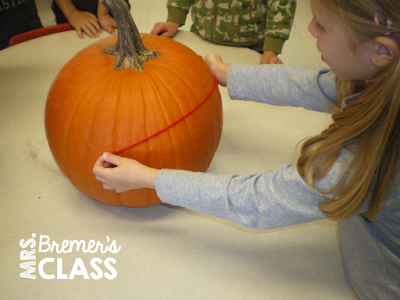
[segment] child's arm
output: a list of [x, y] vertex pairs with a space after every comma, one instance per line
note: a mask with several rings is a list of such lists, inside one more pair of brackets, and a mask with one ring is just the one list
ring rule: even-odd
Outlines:
[[211, 53], [204, 56], [203, 59], [217, 79], [219, 85], [226, 87], [227, 85], [227, 75], [230, 65], [231, 64], [223, 63], [222, 59], [219, 55], [214, 53]]
[[173, 1], [169, 0], [167, 3], [168, 14], [166, 22], [160, 22], [156, 23], [150, 33], [152, 34], [161, 35], [167, 37], [173, 37], [177, 33], [179, 26], [184, 25], [186, 20], [187, 15], [194, 0]]
[[282, 64], [282, 61], [277, 57], [277, 53], [273, 52], [274, 51], [265, 50], [263, 53], [260, 63], [261, 64]]
[[[220, 175], [208, 173], [164, 169], [158, 170], [146, 167], [131, 159], [110, 155], [104, 159], [104, 154], [95, 164], [93, 171], [97, 179], [102, 182], [105, 189], [115, 189], [117, 193], [130, 189], [153, 188], [162, 202], [183, 207], [250, 227], [262, 230], [293, 225], [325, 218], [325, 216], [317, 205], [334, 194], [321, 194], [309, 187], [307, 183], [298, 173], [295, 164], [287, 164], [280, 167], [274, 172], [260, 172], [241, 176], [235, 175]], [[331, 191], [341, 173], [341, 166], [346, 166], [351, 157], [335, 164], [324, 179], [317, 182], [317, 188], [322, 191]]]
[[114, 34], [117, 27], [115, 19], [109, 14], [109, 11], [107, 7], [100, 3], [101, 1], [99, 0], [97, 14], [98, 20], [102, 28], [111, 34]]
[[69, 23], [76, 31], [79, 37], [83, 39], [83, 32], [85, 32], [88, 36], [93, 37], [97, 37], [99, 32], [101, 32], [101, 28], [99, 24], [96, 16], [88, 12], [84, 12], [77, 10], [73, 3], [69, 0], [55, 0], [60, 9]]
[[268, 10], [266, 16], [266, 27], [264, 44], [263, 49], [264, 52], [260, 64], [282, 64], [281, 60], [276, 56], [281, 53], [285, 41], [289, 38], [290, 30], [293, 24], [293, 21], [296, 8], [296, 0], [280, 1], [267, 0]]
[[325, 112], [329, 112], [330, 107], [337, 105], [336, 92], [335, 77], [333, 73], [328, 70], [291, 66], [275, 65], [266, 66], [254, 65], [231, 65], [223, 62], [220, 56], [214, 53], [204, 55], [203, 59], [217, 79], [219, 84], [228, 88], [229, 97], [233, 100], [247, 100], [282, 106], [287, 106], [302, 107], [307, 109]]
[[93, 168], [93, 172], [97, 180], [103, 183], [104, 189], [114, 190], [117, 192], [122, 192], [133, 189], [148, 188], [155, 189], [155, 178], [159, 170], [145, 166], [134, 160], [122, 157], [108, 153], [104, 153], [96, 162]]

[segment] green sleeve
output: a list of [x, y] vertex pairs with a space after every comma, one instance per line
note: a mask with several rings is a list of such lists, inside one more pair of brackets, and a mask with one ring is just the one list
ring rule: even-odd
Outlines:
[[175, 22], [181, 25], [184, 25], [186, 20], [186, 17], [188, 13], [189, 12], [182, 9], [173, 7], [169, 7], [168, 9], [168, 13], [167, 22], [170, 21]]
[[193, 4], [193, 0], [168, 0], [167, 4], [168, 14], [167, 21], [170, 21], [175, 22], [182, 25], [185, 24], [186, 18], [192, 4]]
[[282, 53], [282, 51], [285, 40], [279, 37], [272, 36], [270, 35], [266, 35], [265, 38], [264, 42], [263, 51], [272, 51], [278, 54]]
[[296, 7], [296, 0], [268, 0], [268, 7], [266, 23], [266, 36], [264, 44], [263, 50], [268, 50], [273, 51], [277, 53], [281, 53], [283, 46], [284, 42], [289, 38], [290, 31], [293, 23]]

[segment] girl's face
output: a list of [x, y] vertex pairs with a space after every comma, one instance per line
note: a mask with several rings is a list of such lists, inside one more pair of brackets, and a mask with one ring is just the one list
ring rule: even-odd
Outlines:
[[308, 27], [309, 32], [317, 39], [317, 48], [322, 54], [321, 58], [328, 64], [334, 74], [341, 78], [352, 80], [365, 80], [372, 76], [377, 70], [372, 61], [373, 45], [372, 41], [357, 45], [356, 49], [351, 47], [349, 35], [343, 25], [338, 22], [335, 18], [326, 13], [322, 10], [318, 10], [314, 2], [312, 5], [314, 16]]

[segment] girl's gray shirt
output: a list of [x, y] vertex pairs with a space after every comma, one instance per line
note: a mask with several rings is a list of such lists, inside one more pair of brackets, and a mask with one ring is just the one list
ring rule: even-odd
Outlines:
[[[220, 175], [173, 170], [161, 170], [156, 177], [156, 191], [161, 201], [231, 221], [255, 229], [263, 230], [303, 223], [326, 218], [317, 204], [323, 203], [330, 194], [324, 195], [309, 186], [299, 174], [295, 164], [286, 164], [273, 171], [256, 173], [242, 176], [234, 175]], [[345, 272], [354, 289], [361, 299], [400, 299], [400, 206], [398, 182], [395, 182], [377, 217], [373, 221], [369, 221], [359, 214], [337, 223], [339, 240], [341, 247]], [[230, 99], [248, 100], [283, 106], [294, 106], [327, 113], [332, 105], [336, 105], [336, 96], [335, 77], [329, 70], [277, 65], [244, 66], [240, 65], [231, 65], [228, 72], [227, 86]], [[327, 175], [315, 183], [318, 190], [329, 192], [340, 176], [343, 168], [352, 158], [352, 153], [347, 150], [342, 150], [337, 160]], [[357, 96], [357, 94], [344, 100], [344, 105]]]

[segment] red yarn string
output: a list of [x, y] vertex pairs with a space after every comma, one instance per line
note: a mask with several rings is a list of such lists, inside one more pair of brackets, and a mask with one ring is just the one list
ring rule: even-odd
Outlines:
[[167, 130], [181, 121], [187, 117], [199, 108], [211, 95], [214, 91], [217, 85], [217, 79], [214, 75], [214, 84], [211, 90], [205, 98], [204, 100], [203, 100], [195, 107], [185, 115], [180, 118], [171, 124], [157, 132], [144, 139], [129, 146], [123, 149], [122, 149], [111, 153], [117, 155], [134, 147], [158, 135]]

